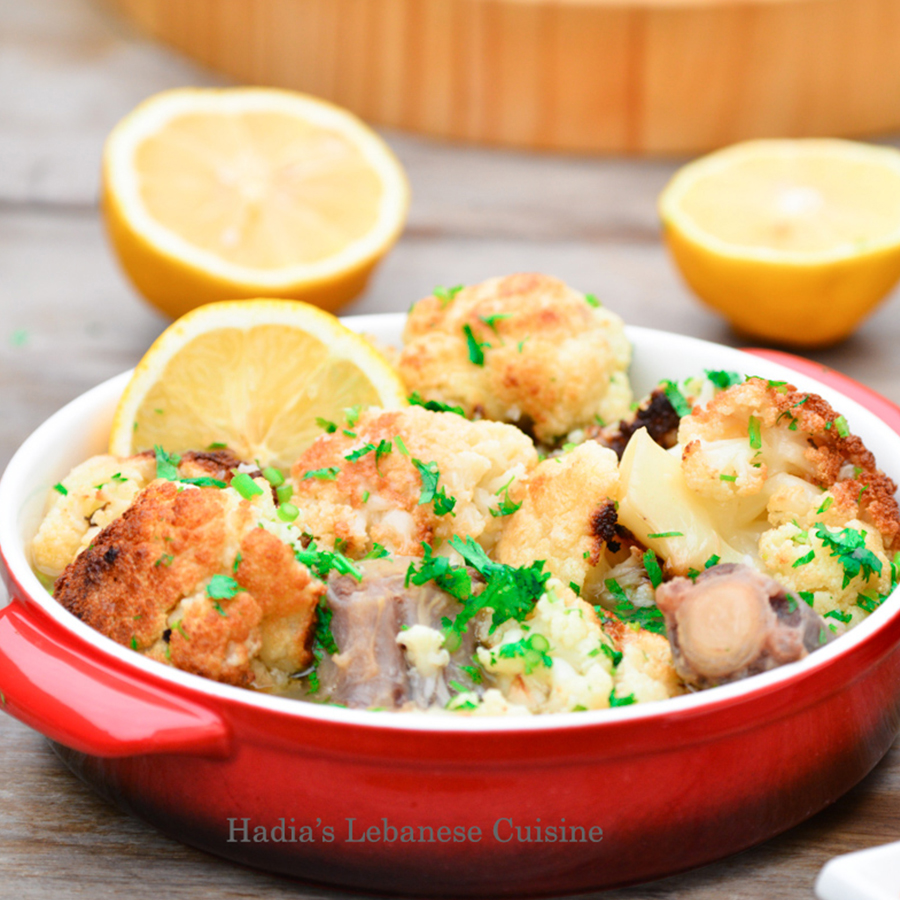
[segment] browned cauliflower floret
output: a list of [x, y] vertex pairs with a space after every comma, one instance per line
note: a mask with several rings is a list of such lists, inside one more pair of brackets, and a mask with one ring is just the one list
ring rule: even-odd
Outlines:
[[[818, 508], [825, 499], [806, 490], [801, 482], [829, 491], [832, 521], [846, 521], [855, 517], [876, 527], [888, 549], [893, 549], [900, 532], [900, 515], [894, 495], [897, 486], [876, 465], [875, 460], [860, 438], [850, 433], [846, 420], [818, 395], [797, 391], [792, 385], [752, 378], [717, 395], [704, 407], [683, 418], [679, 431], [685, 481], [692, 490], [712, 500], [725, 501], [777, 491], [774, 513], [783, 505], [794, 515], [800, 491]], [[773, 480], [778, 474], [792, 477]], [[772, 497], [766, 495], [766, 507]]]
[[628, 412], [631, 392], [626, 371], [632, 354], [619, 317], [599, 306], [590, 305], [585, 296], [556, 279], [536, 274], [521, 274], [495, 279], [462, 289], [454, 296], [431, 296], [415, 304], [407, 320], [399, 370], [408, 387], [426, 399], [461, 405], [467, 415], [518, 424], [532, 431], [538, 440], [551, 444], [574, 429], [593, 423], [597, 416], [609, 423]]
[[741, 547], [758, 566], [805, 598], [838, 632], [875, 608], [896, 582], [888, 556], [900, 543], [900, 520], [893, 481], [880, 470], [860, 438], [850, 433], [846, 420], [818, 395], [800, 392], [787, 383], [751, 378], [726, 390], [682, 420], [678, 439], [683, 448], [683, 475], [688, 488], [705, 501], [716, 528], [732, 546]]
[[488, 421], [471, 422], [454, 413], [431, 412], [418, 406], [394, 411], [368, 411], [352, 426], [352, 438], [341, 430], [321, 437], [302, 455], [292, 469], [294, 492], [292, 502], [299, 510], [297, 526], [329, 546], [340, 540], [341, 551], [357, 558], [379, 544], [398, 554], [422, 556], [422, 541], [437, 546], [454, 535], [473, 537], [487, 550], [493, 549], [503, 521], [500, 508], [509, 485], [529, 472], [538, 461], [531, 439], [512, 426]]
[[507, 520], [496, 548], [496, 560], [514, 566], [526, 566], [538, 559], [545, 560], [550, 571], [565, 584], [575, 584], [591, 602], [610, 567], [606, 552], [608, 542], [614, 539], [616, 518], [614, 499], [617, 491], [618, 473], [615, 453], [592, 442], [578, 446], [562, 456], [542, 461], [521, 484], [514, 483], [510, 490], [510, 498], [522, 504]]
[[270, 494], [260, 493], [252, 503], [230, 488], [196, 487], [158, 479], [144, 490], [126, 512], [101, 531], [60, 577], [55, 586], [55, 598], [72, 613], [108, 637], [161, 662], [220, 681], [243, 686], [268, 687], [307, 665], [311, 658], [309, 647], [318, 599], [326, 590], [295, 557], [291, 548], [259, 524], [275, 513]]
[[[144, 453], [123, 459], [109, 455], [98, 455], [77, 466], [49, 492], [45, 517], [32, 544], [32, 557], [35, 568], [44, 575], [55, 579], [75, 557], [90, 544], [100, 530], [124, 513], [141, 490], [156, 477], [156, 462], [153, 452]], [[184, 453], [177, 470], [182, 477], [212, 477], [229, 482], [231, 469], [241, 462], [228, 451]]]

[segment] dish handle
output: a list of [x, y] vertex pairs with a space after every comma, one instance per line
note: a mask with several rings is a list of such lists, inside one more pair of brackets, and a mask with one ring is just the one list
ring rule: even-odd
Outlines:
[[231, 753], [230, 727], [222, 718], [202, 706], [136, 678], [97, 657], [82, 653], [70, 635], [57, 634], [58, 626], [42, 612], [15, 599], [0, 611], [0, 708], [55, 741], [83, 753], [98, 757], [121, 757], [149, 754], [171, 753], [222, 757]]
[[821, 364], [786, 352], [761, 348], [750, 348], [742, 351], [753, 355], [772, 361], [797, 372], [814, 378], [848, 396], [877, 416], [894, 431], [900, 433], [900, 407], [868, 387], [835, 370]]

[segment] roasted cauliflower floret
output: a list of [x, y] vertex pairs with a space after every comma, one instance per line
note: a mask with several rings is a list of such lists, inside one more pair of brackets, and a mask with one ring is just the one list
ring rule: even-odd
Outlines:
[[503, 521], [501, 506], [506, 500], [506, 490], [536, 465], [538, 456], [530, 439], [513, 426], [487, 421], [471, 422], [454, 413], [434, 412], [416, 406], [394, 411], [367, 411], [352, 425], [352, 438], [342, 430], [322, 436], [303, 454], [292, 469], [294, 495], [291, 502], [300, 510], [297, 525], [320, 541], [332, 546], [337, 542], [344, 553], [357, 558], [373, 548], [374, 542], [400, 555], [422, 556], [422, 541], [436, 546], [454, 535], [474, 537], [487, 551], [493, 549]]
[[[515, 566], [529, 565], [536, 559], [545, 560], [550, 571], [565, 584], [576, 584], [579, 589], [595, 588], [610, 568], [606, 553], [608, 542], [615, 542], [615, 501], [618, 480], [617, 459], [613, 451], [588, 441], [562, 456], [542, 461], [521, 484], [512, 484], [509, 497], [522, 505], [508, 517], [496, 547], [496, 558], [500, 562]], [[590, 600], [597, 591], [590, 589], [583, 594]]]
[[291, 547], [260, 525], [275, 515], [270, 492], [262, 490], [251, 503], [234, 490], [192, 486], [158, 479], [141, 492], [123, 515], [107, 525], [65, 571], [56, 583], [55, 597], [68, 610], [105, 635], [156, 660], [213, 679], [242, 686], [270, 687], [310, 663], [309, 645], [318, 601], [325, 589], [295, 557]]
[[560, 584], [556, 583], [538, 601], [533, 611], [524, 622], [509, 620], [493, 632], [481, 634], [486, 645], [476, 651], [477, 661], [495, 681], [503, 695], [511, 704], [524, 707], [533, 713], [607, 708], [614, 685], [613, 664], [615, 652], [611, 642], [604, 633], [593, 609]]
[[[49, 492], [46, 514], [31, 547], [34, 566], [44, 575], [55, 579], [105, 526], [124, 513], [141, 490], [156, 477], [156, 461], [153, 452], [144, 453], [123, 459], [109, 455], [98, 455], [77, 466]], [[240, 460], [227, 451], [185, 453], [179, 462], [178, 473], [181, 477], [212, 477], [226, 482], [230, 481], [230, 469], [240, 464]]]
[[152, 453], [122, 459], [108, 455], [95, 456], [77, 466], [49, 492], [46, 515], [32, 544], [33, 562], [38, 571], [52, 578], [58, 577], [69, 563], [87, 546], [102, 529], [126, 510], [140, 491], [155, 477], [156, 464]]
[[894, 585], [893, 571], [879, 531], [857, 519], [852, 519], [839, 526], [818, 523], [804, 529], [795, 523], [787, 523], [765, 532], [760, 539], [760, 557], [766, 568], [777, 581], [798, 594], [838, 632], [857, 623], [876, 607]]
[[467, 415], [514, 423], [531, 431], [539, 441], [552, 444], [573, 430], [600, 420], [611, 422], [627, 414], [632, 395], [626, 371], [632, 354], [620, 318], [556, 279], [536, 274], [519, 274], [464, 288], [454, 295], [430, 296], [415, 304], [407, 319], [399, 370], [408, 387], [426, 399], [461, 405]]
[[[894, 496], [896, 485], [876, 466], [874, 458], [859, 438], [850, 433], [846, 420], [818, 395], [798, 391], [790, 384], [751, 378], [717, 395], [707, 406], [682, 419], [678, 440], [683, 449], [683, 473], [691, 490], [713, 501], [726, 502], [759, 496], [762, 501], [756, 515], [770, 510], [773, 525], [783, 522], [783, 510], [803, 506], [803, 496], [812, 507], [818, 508], [822, 500], [802, 483], [828, 490], [835, 508], [831, 520], [860, 519], [879, 531], [887, 548], [892, 549], [900, 536], [900, 514]], [[744, 508], [753, 511], [753, 503]]]

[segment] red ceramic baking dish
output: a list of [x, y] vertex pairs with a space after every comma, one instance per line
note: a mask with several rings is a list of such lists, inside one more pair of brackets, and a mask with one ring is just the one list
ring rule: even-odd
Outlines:
[[[825, 807], [863, 778], [886, 752], [900, 723], [900, 597], [896, 593], [853, 631], [801, 661], [735, 684], [665, 701], [609, 710], [524, 718], [464, 720], [450, 716], [359, 711], [309, 704], [233, 688], [159, 665], [95, 633], [56, 604], [29, 568], [27, 546], [38, 523], [47, 489], [77, 462], [104, 448], [109, 422], [127, 374], [106, 382], [62, 409], [32, 435], [12, 460], [0, 484], [0, 553], [11, 601], [0, 613], [0, 700], [6, 711], [47, 735], [66, 764], [103, 796], [182, 841], [221, 856], [309, 881], [378, 891], [446, 896], [514, 896], [572, 892], [645, 881], [709, 862], [774, 836]], [[743, 352], [681, 336], [632, 327], [635, 358], [632, 373], [638, 394], [665, 378], [684, 378], [705, 368], [728, 369], [784, 380], [825, 395], [866, 442], [888, 474], [900, 475], [900, 409], [836, 372], [782, 354]], [[397, 342], [402, 315], [348, 319], [351, 327]]]

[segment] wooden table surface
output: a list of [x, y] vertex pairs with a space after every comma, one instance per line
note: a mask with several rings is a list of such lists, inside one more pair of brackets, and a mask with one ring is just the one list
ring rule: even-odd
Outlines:
[[[106, 244], [97, 205], [99, 160], [103, 138], [112, 125], [146, 95], [172, 86], [220, 84], [220, 79], [140, 37], [96, 0], [8, 0], [0, 6], [0, 470], [27, 435], [52, 412], [89, 387], [133, 365], [168, 322], [139, 299], [120, 274]], [[719, 319], [696, 304], [679, 281], [660, 244], [654, 201], [678, 161], [563, 158], [444, 145], [390, 132], [387, 137], [410, 174], [414, 197], [408, 229], [365, 293], [347, 312], [402, 311], [437, 284], [463, 283], [522, 270], [544, 270], [598, 296], [628, 321], [737, 345], [741, 343]], [[350, 896], [261, 874], [184, 847], [103, 803], [63, 768], [40, 735], [4, 715], [0, 718], [0, 897], [39, 898], [171, 897], [337, 898]], [[872, 774], [829, 810], [766, 844], [695, 872], [604, 895], [610, 898], [811, 898], [816, 872], [832, 855], [900, 839], [900, 749], [896, 744]], [[894, 297], [843, 346], [811, 355], [900, 402], [900, 307]]]

